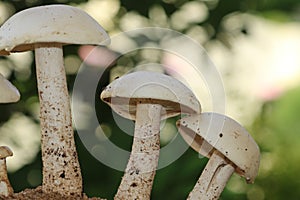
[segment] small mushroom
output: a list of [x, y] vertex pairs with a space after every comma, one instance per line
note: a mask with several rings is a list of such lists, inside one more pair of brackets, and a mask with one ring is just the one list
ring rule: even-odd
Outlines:
[[13, 194], [13, 190], [12, 186], [11, 186], [7, 175], [6, 158], [13, 155], [13, 153], [10, 148], [9, 148], [6, 146], [0, 146], [0, 195], [7, 196]]
[[202, 113], [199, 115], [192, 115], [181, 119], [177, 121], [177, 126], [182, 136], [189, 145], [200, 154], [206, 157], [210, 158], [194, 188], [189, 194], [188, 199], [208, 199], [206, 200], [218, 199], [226, 184], [233, 172], [234, 172], [246, 178], [247, 183], [253, 183], [256, 176], [257, 176], [260, 160], [260, 156], [259, 147], [247, 131], [238, 123], [232, 119], [221, 114], [213, 113]]
[[31, 50], [35, 50], [36, 71], [40, 104], [41, 139], [43, 170], [43, 192], [57, 192], [64, 195], [77, 194], [82, 194], [82, 178], [76, 150], [73, 132], [69, 98], [64, 67], [62, 46], [66, 44], [80, 44], [103, 45], [109, 43], [109, 37], [105, 31], [96, 21], [83, 11], [75, 7], [63, 5], [48, 5], [27, 9], [14, 15], [3, 24], [0, 29], [0, 55], [8, 55], [13, 52], [21, 52]]
[[159, 136], [160, 130], [160, 120], [178, 115], [182, 113], [200, 113], [201, 110], [200, 105], [193, 93], [183, 84], [177, 80], [169, 76], [154, 72], [140, 71], [125, 75], [115, 80], [102, 91], [101, 95], [101, 99], [112, 107], [115, 112], [124, 117], [135, 121], [135, 128], [131, 154], [123, 178], [114, 199], [149, 199], [158, 162], [160, 146]]
[[0, 74], [0, 103], [10, 103], [19, 101], [20, 97], [20, 94], [16, 87], [12, 85], [8, 80], [4, 78], [2, 74]]

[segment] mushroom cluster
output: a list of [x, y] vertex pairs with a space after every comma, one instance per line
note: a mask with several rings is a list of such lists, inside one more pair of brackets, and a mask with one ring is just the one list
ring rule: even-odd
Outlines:
[[[123, 76], [109, 84], [101, 93], [101, 99], [110, 106], [115, 112], [121, 116], [135, 121], [135, 126], [132, 149], [126, 169], [114, 199], [150, 199], [151, 192], [159, 158], [160, 146], [160, 128], [161, 120], [181, 114], [181, 119], [177, 121], [177, 127], [185, 141], [200, 154], [210, 159], [194, 188], [189, 195], [187, 199], [218, 199], [233, 171], [246, 178], [247, 183], [252, 183], [257, 175], [259, 164], [259, 148], [248, 132], [234, 120], [224, 115], [213, 113], [202, 113], [200, 102], [188, 87], [173, 77], [159, 73], [146, 71], [138, 71]], [[34, 50], [35, 56], [37, 81], [40, 104], [41, 141], [43, 171], [42, 192], [70, 196], [75, 195], [82, 197], [83, 192], [82, 179], [73, 133], [70, 105], [63, 59], [63, 46], [69, 44], [105, 45], [109, 43], [109, 36], [101, 26], [91, 17], [83, 11], [75, 7], [63, 5], [50, 5], [27, 9], [12, 16], [0, 27], [0, 55], [8, 56], [12, 53]], [[6, 165], [6, 156], [12, 156], [12, 152], [8, 147], [0, 146], [0, 195], [8, 196], [14, 193], [7, 178]], [[17, 102], [20, 97], [19, 91], [0, 74], [0, 103]]]
[[160, 122], [163, 119], [181, 114], [185, 114], [181, 119], [177, 121], [177, 126], [179, 131], [186, 142], [201, 155], [210, 158], [207, 164], [194, 188], [189, 194], [188, 199], [203, 199], [207, 200], [218, 199], [233, 171], [246, 178], [247, 183], [252, 183], [257, 175], [260, 158], [259, 148], [251, 136], [242, 126], [232, 119], [224, 115], [216, 113], [201, 113], [201, 107], [200, 103], [190, 89], [176, 79], [160, 73], [141, 71], [127, 74], [115, 80], [104, 89], [101, 94], [101, 99], [109, 105], [118, 114], [124, 117], [135, 121], [135, 128], [131, 154], [123, 177], [116, 195], [114, 199], [150, 199], [152, 186], [158, 161], [160, 146], [159, 142]]

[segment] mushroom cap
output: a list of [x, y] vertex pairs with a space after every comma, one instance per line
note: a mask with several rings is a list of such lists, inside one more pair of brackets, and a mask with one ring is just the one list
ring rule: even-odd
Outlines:
[[185, 117], [177, 121], [177, 126], [181, 134], [185, 140], [191, 147], [202, 155], [209, 158], [215, 149], [220, 152], [236, 166], [235, 171], [240, 175], [246, 178], [247, 183], [253, 183], [256, 176], [257, 176], [260, 162], [260, 152], [258, 146], [247, 130], [234, 120], [222, 114], [207, 112], [209, 113], [202, 113], [199, 115], [193, 115]]
[[6, 103], [17, 102], [20, 98], [20, 94], [16, 87], [12, 85], [9, 81], [2, 76], [2, 74], [0, 74], [0, 103]]
[[42, 6], [30, 8], [17, 13], [7, 20], [0, 28], [0, 55], [7, 55], [11, 52], [20, 52], [34, 49], [34, 43], [51, 43], [74, 44], [106, 45], [110, 43], [109, 36], [101, 26], [90, 16], [82, 10], [75, 7], [64, 5], [49, 5], [47, 6]]
[[137, 103], [160, 104], [164, 108], [164, 112], [162, 112], [161, 119], [164, 119], [178, 115], [182, 113], [201, 113], [201, 106], [197, 99], [191, 90], [175, 78], [157, 72], [141, 71], [136, 72], [125, 75], [111, 82], [101, 93], [101, 99], [112, 107], [114, 111], [123, 117], [128, 119], [135, 120], [136, 108]]
[[5, 146], [0, 146], [0, 159], [2, 159], [13, 155], [13, 153], [11, 149], [9, 147]]

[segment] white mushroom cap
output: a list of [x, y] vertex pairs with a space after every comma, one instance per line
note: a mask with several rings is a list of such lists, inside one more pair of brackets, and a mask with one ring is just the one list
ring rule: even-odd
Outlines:
[[136, 72], [125, 75], [115, 80], [104, 89], [101, 94], [101, 99], [110, 105], [115, 112], [125, 118], [135, 120], [136, 108], [136, 104], [140, 102], [142, 103], [157, 104], [162, 105], [165, 110], [160, 119], [163, 119], [181, 114], [182, 113], [201, 113], [201, 108], [200, 104], [195, 96], [189, 88], [175, 78], [157, 72], [141, 71]]
[[4, 159], [5, 158], [13, 155], [13, 153], [11, 149], [9, 147], [5, 146], [0, 146], [0, 159]]
[[20, 94], [18, 90], [6, 79], [0, 73], [0, 103], [6, 103], [17, 102], [20, 98]]
[[49, 5], [47, 6], [34, 7], [22, 11], [14, 15], [3, 24], [0, 29], [0, 55], [7, 55], [11, 52], [25, 51], [34, 49], [33, 43], [50, 43], [75, 44], [105, 45], [110, 43], [109, 37], [103, 28], [90, 16], [82, 10], [71, 6], [63, 5]]
[[235, 165], [237, 166], [236, 171], [239, 175], [245, 177], [248, 183], [253, 183], [256, 176], [257, 177], [260, 160], [260, 152], [258, 146], [247, 130], [234, 120], [224, 115], [215, 113], [202, 113], [199, 115], [194, 115], [182, 118], [181, 120], [178, 120], [177, 125], [181, 134], [187, 143], [200, 154], [209, 158], [213, 151], [217, 150], [220, 152]]

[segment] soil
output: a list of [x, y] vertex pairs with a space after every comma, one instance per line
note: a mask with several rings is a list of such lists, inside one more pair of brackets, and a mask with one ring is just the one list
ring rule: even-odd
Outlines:
[[0, 200], [106, 200], [96, 197], [88, 198], [85, 193], [81, 196], [77, 195], [68, 196], [64, 196], [60, 194], [56, 193], [44, 193], [41, 186], [38, 187], [34, 189], [25, 189], [25, 190], [18, 193], [14, 193], [13, 195], [7, 197], [1, 196], [0, 195]]

